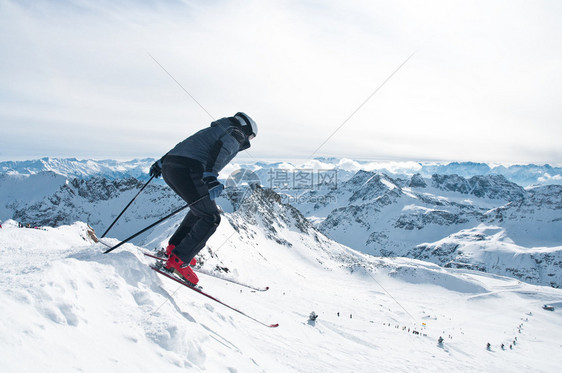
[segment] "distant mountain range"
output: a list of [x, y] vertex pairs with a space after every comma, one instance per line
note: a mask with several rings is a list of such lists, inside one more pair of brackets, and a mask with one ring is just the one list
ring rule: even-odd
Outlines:
[[103, 160], [79, 160], [75, 158], [52, 158], [46, 157], [40, 159], [24, 161], [8, 161], [0, 162], [0, 174], [21, 175], [31, 175], [47, 171], [70, 178], [80, 178], [85, 179], [97, 176], [103, 177], [110, 180], [131, 177], [139, 179], [148, 179], [147, 170], [155, 160], [150, 158], [142, 159], [136, 159], [129, 161]]
[[[407, 257], [431, 262], [444, 267], [471, 269], [514, 277], [527, 282], [558, 287], [562, 285], [562, 185], [545, 185], [546, 180], [558, 181], [560, 173], [558, 169], [548, 166], [527, 166], [495, 167], [474, 163], [453, 163], [446, 165], [378, 164], [387, 171], [360, 170], [362, 166], [373, 169], [374, 164], [332, 159], [319, 159], [303, 164], [260, 162], [229, 166], [221, 177], [234, 182], [218, 200], [227, 217], [244, 212], [246, 226], [259, 214], [262, 218], [254, 222], [262, 227], [267, 237], [279, 243], [294, 241], [278, 234], [276, 227], [282, 225], [299, 234], [317, 231], [342, 244], [369, 255], [385, 257]], [[25, 224], [55, 226], [81, 221], [89, 223], [100, 235], [145, 182], [152, 159], [135, 160], [126, 162], [44, 158], [36, 161], [0, 163], [0, 220], [13, 219]], [[159, 180], [150, 184], [112, 230], [111, 236], [122, 239], [184, 204], [172, 191]], [[512, 178], [531, 181], [533, 186], [516, 184]], [[140, 245], [150, 239], [148, 233], [134, 241]], [[242, 167], [246, 170], [241, 178], [233, 177]], [[259, 189], [250, 185], [257, 180], [263, 185]], [[249, 199], [258, 190], [260, 198]], [[493, 173], [498, 169], [506, 174]]]
[[[411, 176], [418, 174], [424, 177], [430, 177], [434, 174], [447, 175], [455, 174], [467, 178], [480, 175], [503, 175], [508, 180], [524, 187], [533, 185], [562, 184], [562, 167], [547, 165], [490, 165], [485, 163], [463, 162], [441, 163], [434, 162], [380, 161], [357, 161], [348, 159], [326, 158], [316, 158], [311, 160], [287, 162], [266, 161], [236, 162], [224, 170], [221, 176], [226, 179], [232, 171], [242, 168], [250, 170], [258, 176], [264, 186], [268, 186], [272, 180], [272, 174], [277, 170], [283, 170], [289, 173], [289, 177], [293, 178], [293, 173], [303, 170], [337, 170], [338, 181], [346, 181], [361, 170], [374, 171], [397, 176]], [[29, 175], [49, 171], [71, 178], [80, 178], [84, 179], [97, 176], [106, 178], [110, 180], [132, 177], [142, 180], [148, 180], [148, 170], [155, 159], [149, 158], [126, 161], [106, 160], [80, 160], [73, 158], [47, 158], [25, 161], [8, 161], [0, 162], [0, 174], [10, 174]]]

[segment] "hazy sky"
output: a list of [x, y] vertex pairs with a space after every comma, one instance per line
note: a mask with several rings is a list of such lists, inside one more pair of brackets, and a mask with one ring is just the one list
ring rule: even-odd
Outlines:
[[443, 160], [562, 164], [562, 1], [258, 1], [127, 1], [123, 0], [81, 1], [0, 1], [0, 160], [30, 159], [44, 156], [124, 159], [161, 156], [182, 139], [210, 123], [211, 119], [150, 57], [149, 53], [216, 119], [244, 110], [259, 123], [259, 134], [246, 156], [258, 158], [307, 158], [415, 51], [414, 55], [315, 155], [368, 159]]

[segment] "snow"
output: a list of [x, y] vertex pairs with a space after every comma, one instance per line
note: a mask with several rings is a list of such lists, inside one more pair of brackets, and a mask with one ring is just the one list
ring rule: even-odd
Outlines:
[[439, 211], [444, 211], [446, 210], [441, 210], [428, 208], [426, 207], [413, 204], [408, 204], [410, 205], [405, 205], [402, 209], [402, 211], [406, 212], [407, 211], [418, 211], [424, 213]]
[[[177, 216], [109, 254], [101, 254], [107, 247], [93, 242], [86, 222], [28, 230], [12, 220], [2, 221], [0, 232], [0, 299], [0, 372], [122, 371], [299, 372], [446, 371], [558, 371], [562, 360], [560, 335], [562, 290], [537, 284], [562, 284], [560, 226], [561, 189], [557, 186], [527, 187], [526, 201], [514, 203], [487, 192], [479, 196], [417, 183], [407, 186], [408, 180], [362, 171], [356, 175], [358, 183], [342, 183], [359, 169], [372, 170], [383, 167], [396, 173], [456, 171], [461, 174], [478, 170], [487, 173], [497, 169], [523, 180], [532, 180], [526, 171], [556, 181], [559, 170], [549, 166], [494, 166], [466, 163], [448, 165], [393, 162], [367, 162], [321, 158], [302, 163], [276, 162], [252, 162], [246, 166], [266, 181], [271, 169], [294, 170], [300, 167], [317, 170], [340, 167], [338, 188], [283, 195], [333, 238], [354, 247], [357, 252], [322, 235], [291, 206], [271, 202], [276, 198], [262, 190], [262, 199], [236, 206], [233, 199], [219, 199], [225, 211], [220, 228], [197, 258], [206, 271], [225, 266], [231, 279], [271, 288], [262, 294], [201, 274], [201, 285], [211, 294], [266, 323], [281, 323], [277, 329], [268, 329], [151, 271], [143, 251], [164, 247], [183, 216]], [[145, 182], [121, 177], [144, 173], [153, 160], [115, 161], [83, 161], [46, 158], [38, 161], [0, 163], [0, 213], [0, 220], [20, 215], [28, 222], [46, 221], [58, 224], [82, 219], [102, 233]], [[104, 240], [110, 246], [183, 204], [166, 187], [150, 184]], [[396, 251], [417, 259], [400, 258], [389, 252], [390, 241], [397, 242]], [[391, 257], [372, 257], [374, 241]], [[412, 223], [415, 229], [397, 228], [395, 222]], [[555, 312], [542, 310], [544, 303], [556, 306]], [[308, 320], [312, 311], [319, 315], [315, 323]], [[233, 163], [223, 176], [240, 168]], [[482, 218], [470, 217], [479, 208]], [[84, 177], [69, 180], [63, 175]], [[514, 192], [507, 184], [506, 195]], [[455, 220], [467, 216], [466, 223]]]
[[[313, 237], [279, 225], [277, 234], [293, 244], [289, 247], [268, 239], [261, 228], [251, 225], [235, 230], [231, 224], [238, 217], [229, 214], [209, 243], [216, 256], [202, 255], [207, 269], [219, 263], [232, 269], [231, 275], [241, 280], [272, 287], [267, 293], [256, 293], [202, 274], [201, 283], [206, 291], [266, 322], [280, 322], [278, 329], [268, 329], [167, 279], [160, 277], [146, 266], [152, 261], [142, 255], [143, 248], [127, 244], [107, 255], [101, 254], [105, 247], [92, 242], [84, 222], [57, 228], [32, 229], [20, 228], [9, 220], [0, 231], [0, 261], [3, 271], [0, 281], [0, 372], [121, 371], [295, 372], [450, 371], [558, 371], [562, 359], [559, 329], [562, 319], [559, 311], [550, 312], [540, 309], [543, 304], [559, 304], [562, 300], [562, 290], [530, 285], [510, 278], [465, 270], [442, 268], [436, 265], [406, 258], [374, 258], [354, 251], [321, 237], [318, 242]], [[179, 217], [151, 233], [146, 246], [151, 249], [165, 242]], [[307, 321], [311, 310], [320, 315], [314, 324]], [[503, 351], [499, 345], [512, 343], [517, 336], [517, 344]], [[442, 347], [436, 344], [440, 335], [445, 339]], [[489, 341], [493, 347], [490, 352], [485, 347]], [[108, 244], [118, 243], [113, 239], [107, 239]]]
[[6, 203], [0, 203], [0, 216], [11, 216], [7, 203], [14, 204], [21, 201], [30, 202], [37, 202], [41, 200], [46, 196], [53, 194], [62, 186], [66, 183], [66, 177], [50, 172], [41, 172], [41, 173], [29, 175], [22, 175], [18, 174], [12, 175], [4, 175], [0, 174], [0, 200]]
[[[562, 260], [562, 246], [546, 247], [523, 247], [515, 243], [508, 235], [506, 229], [499, 226], [481, 224], [476, 227], [462, 230], [433, 243], [421, 244], [418, 248], [421, 253], [418, 257], [435, 262], [442, 265], [464, 267], [471, 266], [487, 272], [491, 272], [509, 276], [516, 276], [530, 282], [547, 284], [562, 281], [560, 267]], [[429, 259], [429, 255], [434, 257]]]
[[383, 178], [381, 178], [381, 182], [386, 186], [388, 187], [388, 189], [392, 190], [397, 188], [397, 186], [391, 182]]

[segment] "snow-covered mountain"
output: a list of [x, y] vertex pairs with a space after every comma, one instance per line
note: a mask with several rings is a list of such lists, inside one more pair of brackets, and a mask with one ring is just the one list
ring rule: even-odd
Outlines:
[[[226, 212], [222, 224], [198, 259], [203, 269], [229, 268], [226, 275], [241, 281], [270, 286], [270, 291], [256, 293], [212, 277], [200, 275], [204, 290], [260, 320], [281, 324], [272, 330], [156, 274], [146, 265], [152, 262], [141, 251], [162, 247], [182, 216], [175, 216], [143, 239], [143, 248], [127, 244], [109, 254], [102, 254], [106, 247], [92, 241], [89, 227], [83, 223], [38, 229], [17, 228], [15, 221], [5, 221], [0, 232], [0, 264], [5, 271], [0, 279], [0, 372], [121, 371], [267, 372], [478, 371], [557, 371], [561, 363], [558, 327], [562, 320], [557, 308], [562, 306], [562, 290], [523, 283], [510, 278], [462, 269], [448, 268], [408, 258], [377, 258], [356, 252], [325, 237], [293, 207], [280, 202], [281, 197], [272, 191], [254, 186], [235, 212]], [[543, 303], [555, 306], [555, 312], [542, 310]], [[319, 316], [315, 322], [308, 319], [312, 310]], [[110, 245], [119, 241], [104, 239]]]
[[529, 283], [549, 285], [553, 287], [560, 287], [562, 283], [562, 246], [548, 247], [525, 247], [515, 244], [507, 235], [506, 230], [498, 226], [490, 226], [482, 224], [474, 228], [462, 230], [436, 242], [429, 244], [421, 244], [408, 252], [405, 256], [436, 263], [447, 268], [464, 268], [513, 277]]
[[49, 171], [70, 178], [80, 178], [85, 179], [96, 176], [106, 178], [110, 180], [117, 179], [128, 178], [132, 177], [141, 180], [149, 178], [147, 172], [154, 159], [149, 158], [145, 159], [136, 159], [129, 161], [105, 160], [80, 160], [73, 158], [54, 158], [46, 157], [41, 159], [22, 161], [8, 161], [0, 162], [0, 174], [21, 175], [31, 175]]
[[[0, 180], [0, 190], [5, 202], [0, 208], [3, 219], [10, 218], [22, 223], [34, 226], [56, 226], [81, 221], [86, 222], [99, 231], [105, 230], [122, 209], [137, 193], [144, 183], [134, 178], [110, 180], [102, 177], [94, 177], [86, 179], [69, 179], [51, 172], [43, 172], [26, 177], [22, 176], [4, 175]], [[171, 189], [158, 184], [150, 184], [113, 228], [113, 237], [125, 238], [128, 234], [133, 233], [152, 219], [154, 220], [185, 204]]]
[[[345, 181], [339, 179], [328, 187], [298, 189], [285, 187], [276, 181], [274, 197], [289, 202], [326, 236], [369, 255], [418, 258], [448, 267], [473, 269], [511, 276], [530, 283], [553, 286], [562, 286], [560, 264], [562, 241], [562, 185], [548, 185], [523, 188], [501, 175], [480, 175], [467, 178], [457, 175], [435, 174], [428, 178], [418, 173], [409, 177], [361, 170]], [[12, 219], [35, 226], [57, 226], [80, 221], [88, 222], [100, 235], [145, 182], [132, 178], [115, 179], [98, 176], [74, 178], [66, 177], [52, 171], [23, 174], [14, 171], [0, 176], [0, 220]], [[123, 239], [184, 204], [167, 186], [152, 182], [111, 230], [110, 237]], [[218, 201], [227, 214], [243, 208], [275, 210], [263, 200], [252, 205], [244, 196], [249, 190], [230, 187]], [[270, 177], [285, 177], [286, 173], [277, 171], [273, 176], [270, 169], [262, 168], [263, 164], [254, 163], [254, 175], [268, 171]], [[266, 233], [271, 228], [274, 213], [261, 226]], [[138, 244], [146, 244], [149, 232], [132, 241]], [[114, 165], [124, 169], [139, 162], [131, 162], [124, 166]], [[72, 167], [68, 166], [68, 174], [76, 174], [83, 171], [72, 172]]]
[[[469, 268], [510, 275], [534, 283], [561, 286], [562, 232], [562, 186], [554, 185], [524, 189], [500, 175], [476, 176], [466, 179], [457, 175], [433, 175], [431, 179], [427, 179], [418, 174], [409, 179], [393, 178], [385, 174], [361, 171], [352, 178], [332, 191], [312, 191], [304, 193], [296, 200], [301, 202], [298, 206], [304, 214], [316, 223], [322, 232], [337, 241], [363, 252], [377, 256], [402, 256], [418, 258], [446, 266]], [[478, 248], [478, 254], [467, 255], [467, 247]], [[528, 261], [520, 261], [521, 255], [528, 257]]]

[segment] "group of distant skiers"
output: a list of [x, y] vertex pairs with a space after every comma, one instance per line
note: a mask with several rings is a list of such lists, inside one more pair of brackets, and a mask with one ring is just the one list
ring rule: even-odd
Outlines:
[[[24, 224], [17, 222], [18, 228], [27, 228], [40, 229], [40, 227], [36, 225], [28, 224], [30, 223]], [[2, 228], [2, 224], [0, 222], [0, 229]]]
[[[509, 344], [509, 349], [512, 350], [513, 348], [517, 343], [517, 338], [516, 336], [511, 344]], [[486, 349], [490, 351], [491, 351], [491, 344], [488, 342], [486, 346]], [[503, 350], [507, 349], [506, 348], [505, 344], [503, 342], [500, 347]]]

